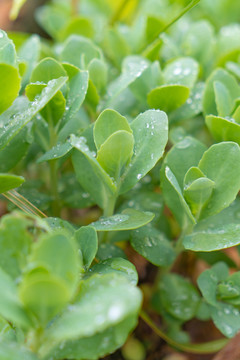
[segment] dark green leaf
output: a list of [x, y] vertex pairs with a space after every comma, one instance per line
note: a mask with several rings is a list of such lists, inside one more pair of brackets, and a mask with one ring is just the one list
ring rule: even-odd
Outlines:
[[171, 244], [162, 232], [150, 226], [145, 226], [137, 230], [131, 232], [131, 244], [134, 249], [141, 255], [156, 266], [168, 266], [172, 264], [175, 259], [176, 255], [174, 250]]
[[84, 226], [75, 232], [75, 236], [77, 244], [80, 250], [82, 255], [83, 263], [84, 266], [87, 270], [89, 268], [96, 255], [98, 248], [98, 240], [96, 231], [93, 227], [89, 226]]

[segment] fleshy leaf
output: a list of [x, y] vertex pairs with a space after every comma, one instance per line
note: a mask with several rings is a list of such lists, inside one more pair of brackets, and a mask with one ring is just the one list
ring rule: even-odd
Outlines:
[[56, 319], [48, 329], [47, 334], [50, 339], [61, 341], [77, 339], [83, 337], [91, 336], [101, 331], [105, 330], [109, 327], [119, 323], [129, 316], [138, 313], [141, 303], [141, 293], [137, 288], [130, 284], [128, 280], [122, 276], [111, 273], [101, 276], [97, 275], [93, 276], [81, 283], [81, 286], [77, 301], [66, 309], [59, 318]]
[[200, 297], [196, 289], [189, 281], [178, 275], [173, 273], [164, 275], [158, 285], [159, 296], [161, 297], [161, 301], [164, 308], [170, 315], [177, 319], [184, 321], [190, 320], [196, 314], [198, 306], [200, 301]]
[[181, 85], [176, 84], [173, 84], [169, 85], [163, 85], [151, 90], [147, 97], [148, 103], [151, 108], [158, 109], [162, 110], [168, 113], [174, 110], [175, 110], [184, 104], [188, 98], [190, 93], [190, 89], [188, 87]]
[[163, 233], [156, 229], [150, 226], [145, 226], [137, 230], [132, 231], [131, 236], [131, 244], [134, 249], [141, 255], [147, 259], [148, 261], [157, 266], [168, 266], [172, 264], [175, 259], [176, 255], [174, 250], [171, 244], [167, 239]]
[[129, 190], [144, 176], [152, 169], [158, 160], [162, 157], [168, 138], [168, 122], [166, 114], [164, 112], [156, 110], [149, 110], [141, 114], [130, 124], [133, 131], [134, 141], [134, 154], [128, 166], [122, 176], [122, 184], [120, 189], [120, 193], [123, 193]]
[[127, 119], [115, 111], [110, 109], [105, 109], [99, 116], [94, 125], [93, 134], [94, 132], [94, 141], [97, 149], [99, 150], [101, 146], [111, 135], [118, 131], [124, 130], [127, 132], [132, 133], [132, 131]]
[[19, 187], [25, 181], [23, 177], [10, 174], [1, 174], [0, 172], [0, 193], [3, 193], [15, 188]]
[[138, 274], [134, 265], [129, 261], [125, 259], [118, 257], [114, 257], [105, 260], [93, 266], [86, 275], [91, 276], [97, 274], [106, 274], [113, 273], [118, 274], [125, 277], [129, 280], [131, 284], [136, 285], [138, 281]]
[[0, 313], [2, 317], [15, 324], [19, 326], [25, 327], [29, 327], [31, 323], [29, 318], [18, 296], [17, 291], [17, 287], [14, 281], [0, 268], [0, 285], [1, 289], [0, 308]]
[[202, 209], [211, 196], [212, 193], [215, 186], [215, 182], [205, 177], [201, 177], [193, 181], [189, 186], [184, 188], [184, 192], [183, 194], [185, 199], [189, 205], [193, 214], [197, 218], [199, 217]]
[[187, 220], [194, 224], [197, 222], [191, 212], [190, 208], [187, 203], [183, 196], [183, 194], [181, 189], [179, 185], [175, 176], [171, 170], [167, 165], [165, 168], [165, 174], [166, 178], [171, 186], [174, 190], [178, 197], [178, 199], [182, 206], [184, 210], [186, 217]]
[[101, 218], [97, 221], [90, 224], [98, 231], [113, 231], [128, 230], [135, 229], [142, 226], [147, 224], [148, 223], [154, 218], [154, 214], [150, 212], [142, 212], [132, 209], [125, 209], [121, 214], [117, 214], [110, 217], [105, 217]]
[[94, 156], [95, 154], [92, 153], [86, 143], [86, 139], [82, 137], [78, 138], [75, 136], [71, 136], [70, 143], [77, 149], [73, 151], [72, 159], [77, 178], [82, 187], [87, 191], [101, 208], [105, 208], [107, 206], [108, 198], [114, 195], [116, 191], [116, 187], [109, 175], [105, 171], [100, 165]]
[[204, 154], [198, 165], [199, 169], [211, 180], [215, 182], [213, 193], [207, 204], [201, 213], [201, 219], [218, 213], [232, 203], [236, 197], [240, 187], [240, 148], [236, 143], [230, 142], [224, 142], [218, 144], [212, 145]]
[[48, 85], [44, 88], [42, 92], [37, 99], [34, 100], [23, 112], [16, 114], [13, 120], [11, 120], [1, 132], [0, 139], [0, 149], [2, 149], [9, 143], [11, 139], [15, 137], [24, 126], [28, 124], [31, 120], [38, 112], [44, 108], [44, 107], [54, 96], [65, 83], [67, 81], [67, 77], [63, 77], [49, 81]]
[[131, 158], [133, 153], [134, 139], [132, 134], [126, 131], [117, 131], [110, 136], [101, 146], [98, 152], [97, 156], [97, 160], [106, 172], [117, 181], [118, 181], [124, 167], [129, 162]]
[[96, 255], [98, 247], [98, 240], [96, 231], [93, 227], [89, 226], [84, 226], [75, 232], [75, 236], [77, 244], [80, 250], [82, 255], [83, 263], [84, 266], [87, 270], [89, 268]]
[[187, 57], [185, 58], [179, 58], [167, 64], [163, 72], [164, 79], [166, 84], [177, 84], [185, 86], [192, 88], [195, 83], [197, 79], [199, 70], [199, 66], [197, 62], [193, 58]]
[[220, 117], [218, 116], [210, 115], [206, 117], [206, 124], [209, 130], [216, 141], [233, 141], [239, 144], [240, 146], [240, 125], [232, 119]]

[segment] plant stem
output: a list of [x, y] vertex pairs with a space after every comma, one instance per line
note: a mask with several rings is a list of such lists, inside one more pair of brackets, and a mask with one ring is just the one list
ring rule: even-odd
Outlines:
[[109, 23], [112, 27], [116, 21], [118, 21], [122, 14], [125, 8], [128, 3], [129, 0], [122, 0], [119, 6], [116, 11], [111, 18]]
[[58, 177], [57, 160], [52, 160], [49, 162], [50, 168], [50, 187], [52, 198], [53, 198], [52, 203], [52, 212], [53, 216], [60, 217], [60, 211], [59, 200], [60, 202], [58, 191]]
[[160, 329], [155, 324], [149, 316], [143, 311], [141, 311], [140, 316], [145, 323], [160, 337], [168, 343], [169, 345], [174, 347], [178, 349], [189, 353], [200, 354], [208, 354], [215, 353], [220, 350], [227, 344], [229, 340], [224, 338], [224, 339], [217, 340], [209, 342], [198, 344], [182, 344], [177, 342], [169, 337]]
[[78, 13], [79, 0], [71, 0], [71, 6], [72, 16], [76, 16]]
[[104, 216], [108, 217], [113, 215], [116, 201], [116, 197], [114, 196], [112, 196], [109, 200], [106, 207], [105, 207], [103, 215]]
[[142, 56], [147, 57], [155, 48], [161, 44], [162, 40], [160, 37], [160, 35], [168, 30], [170, 26], [171, 26], [177, 21], [184, 15], [194, 7], [201, 1], [199, 0], [192, 0], [178, 15], [174, 18], [162, 29], [160, 31], [157, 38], [143, 50], [142, 55]]
[[[108, 217], [112, 216], [114, 214], [114, 210], [116, 202], [116, 196], [112, 196], [109, 200], [106, 207], [105, 208], [103, 214], [103, 216]], [[99, 238], [100, 243], [104, 243], [108, 242], [108, 239], [109, 233], [107, 230], [106, 232], [102, 232], [101, 236]]]
[[[57, 158], [49, 161], [50, 171], [50, 189], [52, 197], [52, 215], [58, 217], [60, 216], [59, 193], [58, 195], [58, 162]], [[50, 114], [49, 117], [49, 124], [50, 144], [50, 149], [56, 145], [57, 141], [57, 134]]]
[[40, 347], [42, 342], [43, 330], [42, 328], [39, 328], [31, 332], [31, 338], [29, 342], [29, 348], [35, 353], [37, 353]]

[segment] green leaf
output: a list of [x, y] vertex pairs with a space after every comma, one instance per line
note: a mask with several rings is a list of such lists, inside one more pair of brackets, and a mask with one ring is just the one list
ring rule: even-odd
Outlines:
[[233, 305], [239, 305], [240, 303], [240, 288], [239, 284], [240, 272], [238, 271], [231, 275], [226, 279], [218, 284], [217, 291], [217, 295], [218, 299], [231, 303]]
[[103, 217], [98, 220], [98, 221], [91, 223], [91, 227], [92, 226], [98, 231], [113, 231], [128, 230], [135, 229], [142, 226], [147, 224], [148, 223], [154, 218], [154, 214], [149, 212], [142, 212], [132, 209], [125, 209], [121, 214], [117, 214], [109, 217]]
[[82, 282], [77, 301], [65, 310], [60, 317], [56, 319], [48, 329], [46, 334], [50, 339], [59, 341], [72, 340], [93, 335], [110, 327], [121, 322], [129, 316], [136, 314], [139, 310], [142, 296], [139, 289], [130, 284], [128, 280], [122, 276], [111, 273], [102, 276], [98, 275], [93, 276]]
[[66, 304], [70, 301], [72, 295], [69, 288], [66, 284], [60, 277], [52, 275], [42, 268], [35, 268], [33, 271], [25, 275], [19, 287], [19, 296], [22, 302], [26, 307], [29, 310], [33, 313], [42, 325], [44, 325], [60, 311], [61, 311]]
[[137, 99], [139, 101], [147, 106], [147, 95], [151, 90], [155, 88], [163, 82], [161, 68], [160, 70], [160, 65], [158, 61], [155, 61], [148, 67], [144, 70], [141, 76], [136, 79], [133, 83], [131, 83], [129, 87], [132, 92]]
[[75, 232], [75, 238], [82, 255], [83, 263], [84, 267], [87, 269], [89, 268], [96, 255], [98, 248], [98, 240], [96, 231], [93, 227], [89, 226], [84, 226]]
[[97, 274], [101, 274], [101, 275], [113, 273], [118, 274], [127, 278], [129, 282], [133, 285], [137, 285], [138, 279], [138, 274], [135, 267], [132, 263], [125, 259], [118, 257], [114, 257], [105, 260], [93, 266], [86, 275], [91, 276]]
[[232, 141], [238, 143], [240, 146], [240, 125], [232, 119], [217, 116], [210, 115], [206, 117], [206, 124], [208, 128], [215, 140], [219, 142], [222, 141]]
[[51, 80], [60, 78], [61, 77], [65, 77], [68, 75], [67, 74], [63, 67], [59, 62], [52, 58], [48, 57], [46, 57], [40, 61], [34, 69], [31, 76], [31, 83], [42, 82], [46, 84]]
[[107, 65], [102, 60], [94, 58], [90, 63], [88, 68], [89, 74], [89, 76], [95, 86], [100, 93], [105, 90], [107, 84], [108, 70]]
[[215, 182], [215, 186], [212, 195], [207, 204], [201, 213], [201, 218], [203, 218], [216, 214], [231, 204], [235, 199], [240, 188], [240, 148], [236, 143], [230, 142], [216, 144], [211, 146], [204, 154], [198, 165], [199, 169], [211, 180]]
[[[238, 97], [240, 96], [240, 88], [235, 78], [231, 75], [225, 70], [224, 69], [216, 68], [211, 74], [207, 80], [205, 90], [203, 96], [203, 108], [205, 115], [211, 114], [212, 115], [218, 115], [217, 105], [216, 104], [215, 99], [214, 84], [216, 81], [221, 83], [229, 92], [230, 96], [233, 101]], [[221, 100], [219, 99], [218, 103]]]
[[107, 205], [109, 197], [114, 195], [116, 191], [116, 187], [109, 175], [105, 171], [100, 165], [96, 159], [93, 155], [86, 143], [86, 139], [83, 137], [78, 138], [72, 135], [70, 142], [72, 146], [76, 148], [73, 152], [72, 159], [77, 178], [82, 187], [87, 191], [101, 208], [105, 208]]
[[94, 125], [93, 133], [94, 135], [94, 141], [97, 149], [99, 150], [100, 148], [107, 139], [116, 132], [119, 131], [124, 130], [127, 132], [132, 133], [132, 131], [127, 119], [114, 110], [109, 109], [105, 109], [99, 116]]
[[201, 274], [198, 278], [197, 282], [203, 296], [207, 302], [211, 305], [215, 306], [217, 303], [216, 295], [218, 282], [222, 280], [225, 280], [228, 276], [229, 272], [228, 268], [226, 264], [222, 262], [220, 262], [216, 264], [210, 269], [208, 269], [201, 273]]
[[176, 178], [182, 192], [183, 192], [184, 180], [185, 175], [189, 169], [189, 168], [197, 166], [203, 154], [206, 149], [205, 145], [191, 137], [187, 137], [180, 141], [175, 145], [174, 145], [165, 158], [160, 173], [160, 182], [163, 191], [163, 195], [167, 205], [173, 213], [176, 219], [182, 227], [186, 220], [186, 214], [182, 202], [181, 202], [178, 194], [167, 178], [165, 174], [165, 168], [168, 166]]
[[34, 267], [41, 267], [47, 270], [51, 274], [61, 279], [61, 281], [65, 283], [72, 293], [74, 292], [78, 281], [79, 275], [79, 271], [81, 267], [81, 260], [77, 253], [77, 249], [76, 245], [68, 235], [68, 237], [60, 233], [52, 233], [41, 237], [36, 244], [34, 244], [30, 258], [30, 262], [34, 263]]
[[[93, 336], [81, 338], [82, 339], [74, 340], [64, 341], [52, 348], [53, 346], [52, 340], [47, 349], [43, 349], [41, 352], [47, 355], [43, 358], [46, 360], [50, 357], [59, 358], [57, 359], [69, 358], [83, 360], [87, 359], [91, 360], [95, 360], [115, 351], [115, 350], [119, 348], [125, 343], [130, 332], [136, 327], [137, 323], [137, 317], [135, 314], [134, 316], [130, 316], [114, 326], [107, 328], [105, 331], [97, 333]], [[48, 348], [51, 348], [50, 352]]]
[[12, 342], [1, 341], [0, 344], [0, 359], [3, 360], [16, 360], [14, 359], [23, 360], [38, 360], [38, 357], [27, 349], [22, 346], [19, 344]]
[[[20, 88], [20, 78], [18, 70], [14, 67], [8, 64], [5, 64], [1, 63], [0, 66], [0, 114], [5, 111], [8, 107], [10, 107], [13, 102], [17, 96], [19, 92]], [[0, 61], [1, 59], [1, 52], [0, 54]]]
[[[97, 260], [102, 261], [113, 258], [120, 258], [127, 259], [127, 257], [123, 249], [116, 245], [111, 243], [101, 243], [100, 245], [99, 243], [98, 251], [96, 255]], [[130, 231], [124, 231], [125, 234], [129, 232]], [[120, 234], [119, 232], [115, 232], [114, 234]], [[111, 241], [113, 241], [112, 238], [111, 236]], [[121, 234], [123, 233], [122, 231]], [[113, 237], [113, 232], [112, 235]]]
[[85, 70], [93, 58], [101, 59], [102, 56], [101, 51], [92, 41], [82, 36], [78, 35], [71, 35], [65, 42], [61, 51], [60, 56], [61, 61], [70, 63], [78, 67], [83, 70]]
[[37, 21], [40, 25], [49, 35], [55, 39], [57, 39], [59, 33], [63, 27], [68, 21], [70, 14], [68, 10], [67, 9], [67, 12], [65, 7], [60, 7], [53, 4], [45, 6], [44, 6], [37, 8], [36, 15], [36, 17]]
[[2, 193], [6, 192], [10, 190], [18, 187], [25, 181], [23, 177], [9, 174], [1, 174], [0, 172], [0, 193]]
[[194, 224], [197, 222], [196, 221], [191, 211], [189, 206], [183, 196], [182, 190], [181, 189], [179, 185], [175, 176], [171, 170], [167, 165], [165, 168], [165, 174], [166, 178], [178, 197], [178, 201], [179, 201], [184, 211], [186, 218], [183, 223], [185, 226], [185, 221], [190, 221], [190, 223]]
[[26, 65], [26, 69], [23, 75], [22, 80], [22, 88], [23, 88], [29, 83], [33, 69], [35, 68], [37, 61], [39, 61], [41, 47], [40, 38], [39, 36], [34, 34], [27, 39], [20, 48], [18, 53], [19, 57]]
[[133, 153], [134, 139], [132, 134], [126, 131], [118, 131], [112, 134], [101, 146], [98, 152], [97, 156], [97, 160], [106, 172], [118, 182], [119, 179], [122, 173], [123, 169], [131, 159]]
[[18, 296], [17, 291], [17, 287], [15, 283], [11, 277], [5, 273], [1, 268], [0, 271], [0, 284], [1, 288], [0, 307], [0, 315], [4, 318], [18, 326], [26, 328], [30, 327], [30, 320]]
[[3, 64], [7, 64], [13, 67], [17, 68], [17, 57], [15, 47], [13, 41], [9, 39], [7, 33], [2, 30], [0, 30], [0, 63]]
[[136, 119], [132, 121], [131, 126], [134, 138], [134, 154], [128, 166], [122, 176], [122, 184], [120, 189], [120, 193], [123, 193], [129, 190], [143, 177], [151, 170], [162, 156], [168, 139], [168, 122], [166, 114], [164, 112], [156, 110], [149, 110], [139, 115]]
[[204, 271], [199, 277], [197, 282], [200, 289], [206, 301], [211, 305], [210, 312], [212, 318], [214, 322], [217, 327], [225, 336], [229, 337], [233, 337], [239, 330], [239, 321], [237, 321], [240, 317], [240, 313], [238, 309], [231, 305], [217, 301], [217, 297], [218, 283], [227, 280], [229, 273], [228, 268], [225, 263], [217, 263], [210, 269]]
[[[5, 173], [12, 169], [22, 158], [26, 153], [32, 139], [30, 133], [29, 128], [25, 127], [20, 131], [16, 137], [15, 136], [4, 149], [0, 151], [0, 172]], [[12, 106], [6, 110], [3, 114], [0, 115], [0, 125], [3, 129], [8, 123], [10, 118], [14, 118], [15, 114], [19, 112], [24, 111], [29, 103], [25, 96], [19, 96], [14, 102]]]
[[76, 119], [75, 117], [81, 106], [86, 96], [88, 88], [89, 80], [89, 76], [87, 71], [82, 71], [72, 65], [68, 64], [63, 64], [64, 68], [68, 74], [69, 78], [69, 84], [68, 82], [69, 90], [67, 94], [66, 105], [66, 109], [61, 125], [61, 129], [58, 135], [58, 141], [64, 141], [73, 131], [71, 131], [71, 125], [76, 126]]
[[197, 62], [197, 61], [192, 58], [188, 57], [179, 58], [167, 64], [163, 72], [164, 79], [166, 84], [176, 84], [181, 85], [192, 88], [194, 85], [198, 77], [199, 70], [199, 66]]
[[67, 154], [71, 151], [73, 147], [72, 146], [69, 142], [66, 142], [62, 144], [59, 143], [50, 150], [48, 151], [43, 155], [39, 158], [38, 157], [37, 163], [41, 163], [42, 162], [61, 158]]
[[205, 176], [201, 170], [197, 167], [193, 166], [187, 172], [184, 178], [184, 190], [187, 186], [188, 187], [196, 180]]
[[202, 102], [203, 92], [205, 87], [205, 83], [201, 82], [200, 82], [195, 85], [191, 91], [189, 98], [187, 100], [182, 106], [175, 110], [171, 112], [169, 116], [169, 120], [171, 123], [193, 118], [202, 112]]
[[226, 67], [228, 71], [229, 71], [239, 79], [240, 79], [240, 65], [234, 62], [230, 61], [226, 63]]
[[14, 119], [9, 120], [9, 122], [1, 133], [0, 136], [0, 149], [3, 149], [20, 131], [24, 126], [28, 124], [31, 120], [39, 111], [43, 109], [45, 105], [49, 102], [64, 84], [67, 80], [66, 76], [60, 78], [49, 81], [48, 85], [44, 88], [42, 92], [37, 99], [34, 100], [23, 112], [16, 114]]
[[214, 87], [215, 99], [218, 115], [224, 117], [224, 116], [228, 116], [231, 114], [234, 104], [234, 99], [231, 98], [231, 95], [229, 91], [225, 85], [219, 81], [215, 81], [213, 84]]
[[226, 337], [231, 338], [235, 336], [238, 332], [240, 329], [240, 313], [238, 309], [237, 309], [233, 306], [221, 303], [218, 303], [218, 306], [211, 309], [211, 314], [213, 321], [215, 325]]
[[189, 205], [194, 216], [199, 217], [202, 209], [207, 201], [208, 201], [212, 193], [215, 186], [215, 183], [209, 179], [205, 177], [202, 177], [195, 180], [188, 186], [184, 188], [184, 194], [183, 192], [184, 197]]
[[[40, 112], [43, 117], [47, 122], [57, 124], [58, 122], [62, 117], [65, 111], [66, 101], [61, 91], [58, 91], [54, 96], [46, 105]], [[26, 87], [25, 92], [29, 100], [32, 101], [40, 95], [43, 89], [48, 85], [40, 83], [31, 83]]]
[[29, 252], [33, 239], [29, 231], [28, 232], [28, 227], [32, 225], [30, 220], [25, 218], [19, 214], [11, 214], [3, 216], [1, 219], [0, 232], [0, 245], [1, 249], [0, 258], [0, 265], [3, 270], [15, 280], [20, 276], [22, 271], [26, 265], [27, 259]]
[[122, 63], [126, 57], [130, 54], [130, 47], [126, 40], [125, 39], [119, 31], [118, 28], [114, 27], [116, 28], [108, 28], [106, 34], [104, 38], [104, 47], [108, 57], [112, 60], [116, 67], [120, 68]]
[[58, 35], [58, 40], [63, 41], [73, 34], [77, 35], [81, 35], [85, 37], [92, 38], [94, 34], [94, 30], [93, 26], [91, 22], [88, 18], [77, 16], [77, 17], [70, 19], [70, 20], [61, 30]]
[[197, 229], [191, 234], [184, 237], [183, 244], [185, 248], [194, 251], [214, 251], [223, 249], [238, 245], [240, 244], [240, 226], [235, 224], [226, 224], [222, 225], [220, 224], [212, 229], [207, 228], [199, 231]]
[[[215, 215], [209, 217], [203, 220], [198, 222], [194, 228], [192, 233], [185, 237], [183, 241], [183, 245], [188, 249], [195, 251], [213, 251], [222, 249], [230, 247], [239, 244], [239, 224], [240, 208], [239, 199], [237, 198], [230, 206], [219, 213]], [[211, 259], [217, 256], [216, 255], [222, 253], [209, 253]], [[225, 263], [227, 261], [224, 259]]]
[[74, 236], [75, 232], [76, 231], [74, 226], [67, 221], [60, 218], [54, 217], [48, 217], [45, 219], [44, 220], [50, 228], [51, 230], [55, 231], [59, 231], [62, 233], [60, 234], [65, 234], [65, 236], [70, 237]]
[[170, 112], [178, 108], [184, 104], [188, 98], [190, 93], [190, 89], [188, 87], [181, 85], [177, 85], [173, 84], [171, 85], [163, 85], [158, 87], [154, 89], [149, 93], [147, 98], [149, 106], [152, 108], [162, 110], [166, 112]]
[[138, 78], [141, 76], [145, 69], [149, 66], [149, 62], [141, 56], [129, 56], [124, 59], [122, 69], [122, 74], [117, 78], [111, 82], [107, 90], [107, 97], [102, 106], [105, 108], [110, 107], [110, 106], [114, 100]]
[[137, 230], [132, 231], [131, 236], [131, 244], [134, 249], [141, 255], [147, 259], [148, 261], [157, 266], [168, 266], [172, 264], [175, 259], [176, 254], [170, 242], [169, 242], [164, 234], [151, 226], [145, 226]]
[[178, 275], [173, 273], [171, 274], [165, 274], [162, 278], [158, 285], [158, 290], [161, 301], [164, 308], [171, 316], [182, 321], [187, 321], [194, 317], [197, 311], [200, 301], [200, 297], [196, 289], [189, 281]]

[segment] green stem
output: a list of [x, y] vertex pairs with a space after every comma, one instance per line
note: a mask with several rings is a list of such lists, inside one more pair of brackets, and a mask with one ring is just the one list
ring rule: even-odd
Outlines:
[[112, 26], [114, 25], [116, 21], [118, 21], [122, 14], [125, 8], [128, 3], [129, 0], [122, 0], [119, 6], [116, 11], [113, 15], [111, 19], [110, 20], [109, 25]]
[[33, 352], [37, 354], [40, 347], [42, 343], [43, 329], [41, 328], [39, 328], [31, 332], [31, 335], [29, 341], [29, 347]]
[[103, 214], [103, 216], [108, 217], [113, 215], [114, 214], [114, 210], [116, 201], [116, 197], [114, 196], [112, 196], [109, 200], [106, 207], [105, 208]]
[[142, 56], [147, 57], [155, 48], [161, 44], [162, 40], [160, 37], [160, 35], [168, 30], [170, 26], [171, 26], [176, 22], [184, 15], [194, 7], [201, 1], [199, 0], [192, 0], [178, 15], [174, 18], [162, 29], [160, 31], [157, 36], [159, 37], [150, 44], [148, 44], [146, 48], [143, 50], [142, 55]]
[[52, 215], [58, 217], [60, 217], [60, 201], [58, 191], [58, 167], [57, 160], [52, 160], [49, 162], [50, 168], [50, 189], [52, 197]]
[[[54, 159], [49, 161], [50, 171], [50, 189], [52, 197], [52, 215], [58, 217], [60, 216], [60, 201], [58, 191], [58, 159]], [[48, 120], [49, 125], [50, 143], [50, 149], [55, 146], [56, 146], [57, 140], [57, 135], [53, 122], [51, 115], [49, 115]]]
[[[109, 200], [106, 207], [105, 208], [103, 214], [104, 217], [109, 217], [113, 215], [114, 214], [114, 210], [116, 202], [116, 196], [112, 196]], [[108, 242], [108, 239], [109, 233], [107, 230], [106, 232], [102, 232], [99, 239], [100, 243], [104, 243]]]
[[229, 340], [224, 338], [224, 339], [217, 340], [209, 342], [198, 344], [191, 344], [187, 343], [183, 344], [177, 342], [169, 337], [160, 329], [155, 324], [149, 316], [143, 311], [141, 311], [140, 316], [145, 323], [160, 337], [170, 345], [178, 349], [179, 350], [195, 354], [208, 354], [215, 353], [222, 349], [228, 342]]

